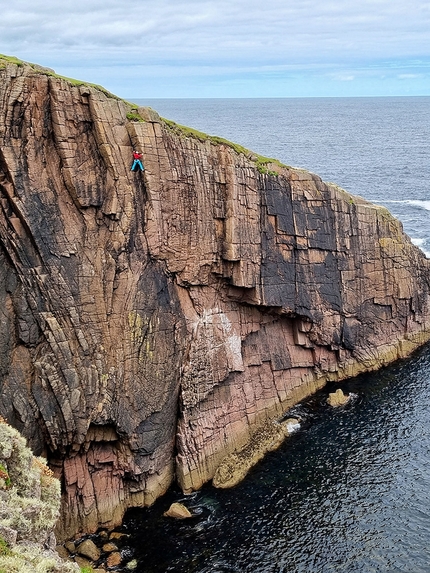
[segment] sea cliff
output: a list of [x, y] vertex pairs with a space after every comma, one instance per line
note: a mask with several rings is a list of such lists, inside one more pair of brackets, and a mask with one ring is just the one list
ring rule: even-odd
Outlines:
[[[118, 524], [128, 506], [150, 504], [176, 480], [185, 492], [199, 488], [212, 478], [225, 457], [249, 446], [259, 429], [282, 416], [293, 404], [328, 383], [378, 368], [413, 351], [430, 338], [429, 261], [404, 233], [401, 224], [388, 211], [322, 181], [318, 176], [257, 155], [231, 143], [177, 125], [148, 108], [138, 108], [95, 86], [59, 77], [49, 69], [0, 57], [0, 296], [2, 312], [0, 344], [0, 414], [26, 437], [35, 454], [43, 454], [63, 485], [63, 517], [57, 533], [61, 537]], [[129, 171], [134, 147], [143, 152], [144, 174]]]

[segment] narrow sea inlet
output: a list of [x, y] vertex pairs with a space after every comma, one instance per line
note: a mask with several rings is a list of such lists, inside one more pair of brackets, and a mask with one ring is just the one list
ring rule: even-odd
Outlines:
[[[129, 511], [122, 530], [130, 534], [127, 544], [138, 562], [138, 573], [184, 572], [189, 573], [250, 573], [403, 572], [428, 573], [430, 565], [430, 466], [428, 462], [430, 447], [430, 351], [428, 344], [409, 359], [375, 373], [361, 376], [342, 384], [343, 391], [358, 395], [351, 403], [340, 409], [333, 409], [326, 404], [328, 388], [293, 409], [293, 414], [301, 418], [301, 427], [279, 450], [268, 455], [240, 485], [230, 490], [217, 490], [209, 486], [188, 497], [174, 490], [149, 509]], [[187, 520], [172, 520], [162, 515], [172, 501], [181, 500], [196, 516]]]

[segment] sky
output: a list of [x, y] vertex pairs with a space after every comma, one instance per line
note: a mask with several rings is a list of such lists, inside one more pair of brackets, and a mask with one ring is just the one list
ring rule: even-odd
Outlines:
[[59, 74], [99, 84], [123, 98], [280, 97], [403, 96], [430, 95], [430, 0], [333, 0], [136, 0], [127, 3], [122, 0], [0, 0], [0, 53], [52, 68]]

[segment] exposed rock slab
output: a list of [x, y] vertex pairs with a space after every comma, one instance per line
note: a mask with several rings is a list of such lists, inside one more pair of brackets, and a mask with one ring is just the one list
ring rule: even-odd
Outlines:
[[327, 397], [327, 402], [330, 406], [335, 407], [343, 406], [344, 405], [350, 401], [350, 397], [349, 395], [345, 395], [341, 389], [337, 389], [334, 393], [329, 393], [328, 399]]
[[255, 432], [246, 446], [235, 452], [225, 457], [221, 462], [216, 471], [212, 482], [215, 487], [220, 488], [230, 488], [241, 482], [251, 468], [255, 465], [270, 451], [274, 451], [284, 442], [285, 438], [295, 431], [299, 425], [299, 421], [293, 418], [289, 418], [282, 423], [274, 422], [267, 422]]
[[[222, 459], [247, 445], [257, 429], [330, 380], [338, 380], [379, 367], [409, 353], [429, 338], [429, 262], [403, 233], [401, 224], [384, 209], [348, 194], [311, 173], [262, 160], [233, 145], [184, 130], [159, 118], [151, 109], [132, 110], [127, 103], [89, 85], [76, 85], [34, 66], [0, 63], [0, 368], [0, 413], [26, 436], [35, 452], [47, 454], [51, 467], [64, 482], [62, 537], [118, 524], [127, 506], [151, 504], [176, 478], [184, 491], [192, 491], [213, 478]], [[143, 152], [145, 175], [129, 172], [133, 146]]]
[[192, 517], [192, 515], [186, 506], [182, 503], [174, 502], [164, 514], [164, 516], [173, 518], [178, 519], [184, 519]]

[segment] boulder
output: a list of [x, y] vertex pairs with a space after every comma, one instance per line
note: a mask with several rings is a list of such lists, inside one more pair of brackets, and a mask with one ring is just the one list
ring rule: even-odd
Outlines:
[[112, 552], [114, 553], [110, 553], [106, 561], [107, 566], [110, 567], [114, 567], [118, 566], [121, 562], [121, 554], [118, 552]]
[[350, 398], [350, 396], [349, 395], [345, 395], [341, 389], [337, 389], [334, 393], [330, 393], [327, 399], [327, 403], [331, 406], [333, 407], [337, 407], [342, 406], [349, 402]]
[[178, 519], [184, 519], [192, 517], [192, 515], [188, 509], [182, 504], [177, 502], [173, 503], [172, 503], [170, 507], [163, 515], [167, 517], [170, 517]]
[[85, 557], [78, 555], [74, 556], [74, 560], [76, 564], [80, 569], [80, 570], [85, 569], [89, 571], [91, 571], [92, 564], [91, 560]]
[[117, 545], [111, 542], [110, 542], [103, 544], [102, 550], [104, 553], [108, 553], [113, 552], [118, 550], [118, 549]]
[[92, 540], [88, 539], [80, 543], [76, 548], [76, 552], [81, 556], [86, 557], [92, 561], [97, 561], [100, 557], [101, 553], [99, 548], [95, 544]]

